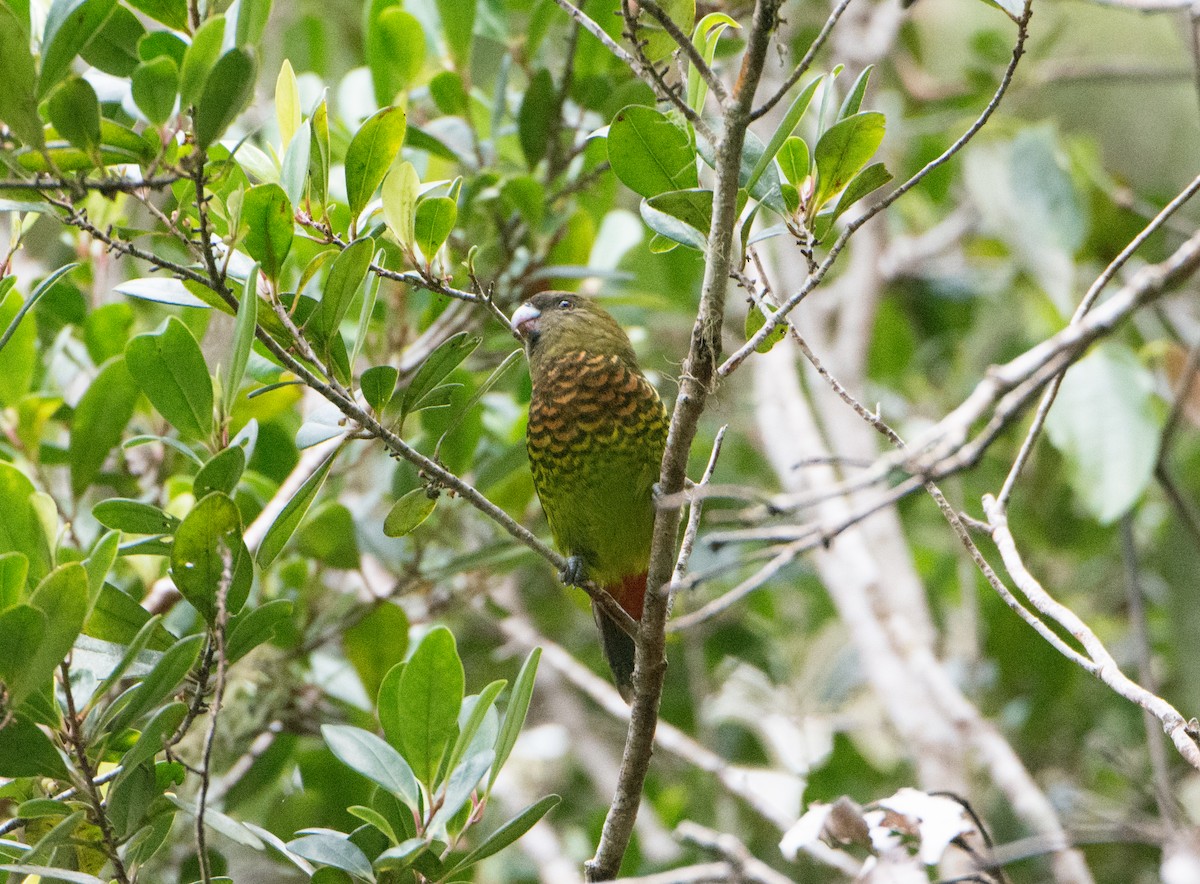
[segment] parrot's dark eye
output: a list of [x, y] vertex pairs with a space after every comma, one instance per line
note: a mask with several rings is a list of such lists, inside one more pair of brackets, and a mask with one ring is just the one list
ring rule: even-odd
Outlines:
[[572, 299], [564, 298], [559, 301], [557, 305], [560, 309], [571, 309], [574, 305]]

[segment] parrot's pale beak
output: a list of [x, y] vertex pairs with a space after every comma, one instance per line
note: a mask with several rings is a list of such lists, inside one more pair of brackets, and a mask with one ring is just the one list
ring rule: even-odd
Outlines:
[[521, 339], [530, 339], [536, 335], [537, 320], [541, 317], [541, 311], [528, 302], [519, 306], [511, 318], [511, 328]]

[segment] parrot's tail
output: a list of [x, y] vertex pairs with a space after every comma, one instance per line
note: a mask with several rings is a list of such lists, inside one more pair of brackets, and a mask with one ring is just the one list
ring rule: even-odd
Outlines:
[[[593, 604], [594, 617], [600, 631], [603, 654], [609, 666], [616, 686], [622, 697], [628, 702], [632, 699], [636, 646], [633, 639], [613, 620]], [[605, 588], [635, 621], [641, 620], [646, 589], [647, 573], [626, 577], [621, 583], [615, 583]]]

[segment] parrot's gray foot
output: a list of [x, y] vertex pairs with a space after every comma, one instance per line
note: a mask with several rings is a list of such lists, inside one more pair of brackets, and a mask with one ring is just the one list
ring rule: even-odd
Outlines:
[[565, 566], [560, 570], [559, 575], [560, 579], [564, 585], [571, 586], [582, 586], [586, 581], [586, 566], [583, 558], [579, 556], [571, 556], [567, 557]]

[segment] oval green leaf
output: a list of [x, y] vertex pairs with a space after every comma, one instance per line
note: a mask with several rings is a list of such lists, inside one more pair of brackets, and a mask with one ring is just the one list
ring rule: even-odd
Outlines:
[[406, 115], [401, 108], [392, 106], [382, 109], [364, 122], [352, 139], [346, 153], [345, 166], [346, 192], [352, 218], [356, 219], [369, 201], [395, 159], [403, 142], [406, 126]]
[[158, 411], [182, 434], [194, 437], [205, 437], [211, 433], [213, 424], [213, 385], [199, 345], [189, 329], [177, 317], [169, 317], [157, 332], [139, 335], [130, 340], [126, 348], [126, 359], [130, 370], [140, 387]]
[[609, 161], [616, 176], [633, 191], [647, 198], [667, 191], [696, 188], [699, 184], [694, 154], [687, 133], [654, 108], [632, 104], [618, 112], [610, 127], [607, 139]]
[[432, 513], [436, 507], [437, 497], [430, 497], [424, 488], [418, 488], [403, 495], [393, 506], [385, 518], [383, 529], [384, 534], [389, 537], [400, 537], [408, 534], [422, 524]]
[[195, 123], [197, 146], [204, 150], [217, 141], [248, 104], [253, 95], [256, 67], [253, 57], [247, 51], [236, 47], [219, 58], [207, 78], [196, 108]]
[[268, 183], [252, 187], [245, 192], [242, 205], [242, 224], [249, 226], [242, 243], [243, 248], [261, 267], [264, 273], [272, 280], [277, 280], [292, 244], [294, 236], [294, 224], [292, 204], [284, 190], [278, 184]]

